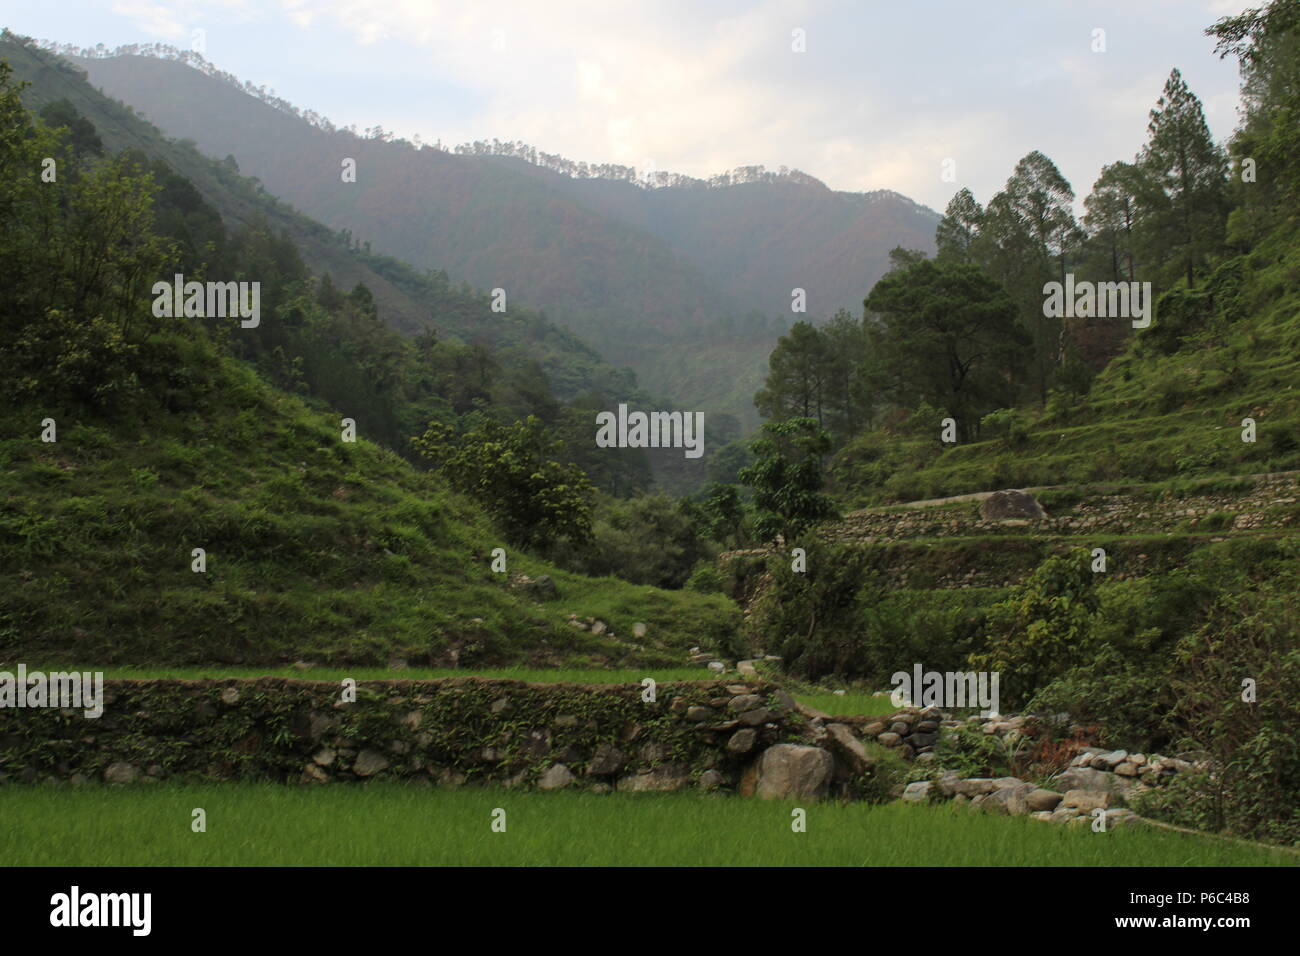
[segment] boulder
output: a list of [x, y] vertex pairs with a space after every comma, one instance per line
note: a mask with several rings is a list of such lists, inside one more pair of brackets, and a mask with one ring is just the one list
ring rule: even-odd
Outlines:
[[917, 781], [907, 785], [904, 789], [901, 799], [905, 802], [926, 802], [929, 798], [932, 787], [932, 781]]
[[1087, 767], [1078, 767], [1064, 771], [1051, 780], [1056, 789], [1063, 792], [1077, 790], [1110, 793], [1120, 792], [1123, 788], [1121, 779], [1110, 773]]
[[793, 744], [777, 744], [764, 751], [758, 762], [756, 794], [763, 799], [815, 799], [825, 794], [832, 775], [834, 762], [831, 754], [822, 748]]
[[1038, 788], [1029, 793], [1026, 798], [1026, 802], [1030, 811], [1034, 813], [1045, 812], [1050, 814], [1061, 802], [1063, 798], [1062, 794], [1046, 789]]
[[727, 752], [738, 754], [750, 753], [756, 743], [757, 732], [751, 728], [744, 728], [738, 730], [731, 736], [726, 745]]
[[538, 788], [546, 791], [562, 789], [572, 784], [574, 780], [574, 776], [564, 764], [556, 763], [547, 769], [538, 780]]
[[866, 751], [863, 745], [853, 734], [849, 727], [843, 724], [833, 723], [826, 726], [827, 734], [839, 754], [844, 758], [855, 773], [863, 772], [873, 766], [874, 761]]
[[389, 761], [380, 753], [370, 750], [362, 750], [358, 755], [352, 768], [354, 773], [362, 777], [372, 776], [386, 769], [389, 765]]
[[1030, 809], [1027, 798], [1036, 788], [1032, 784], [1020, 782], [1015, 784], [999, 787], [985, 797], [984, 809], [990, 809], [1010, 815], [1025, 815]]
[[1086, 813], [1099, 808], [1105, 809], [1111, 805], [1111, 794], [1102, 792], [1085, 790], [1071, 790], [1066, 792], [1060, 804], [1061, 808], [1078, 810]]
[[130, 763], [119, 761], [111, 764], [104, 772], [104, 782], [110, 784], [131, 784], [139, 777], [138, 769]]
[[983, 520], [1029, 519], [1046, 518], [1046, 513], [1033, 495], [1021, 490], [1004, 490], [993, 493], [981, 503], [980, 515]]
[[709, 791], [715, 790], [719, 788], [725, 783], [725, 779], [719, 771], [715, 770], [707, 770], [702, 774], [697, 782], [697, 786], [700, 790]]

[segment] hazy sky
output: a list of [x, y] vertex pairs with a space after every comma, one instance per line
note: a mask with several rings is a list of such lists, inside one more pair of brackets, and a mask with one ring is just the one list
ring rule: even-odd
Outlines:
[[[441, 2], [433, 0], [101, 0], [0, 0], [0, 23], [21, 34], [90, 46], [159, 41], [190, 48], [196, 28], [204, 31], [205, 56], [219, 67], [343, 125], [382, 126], [398, 135], [454, 143], [480, 138], [518, 139], [573, 159], [653, 168], [702, 176], [749, 164], [798, 167], [840, 190], [892, 188], [939, 210], [962, 185], [984, 202], [1004, 182], [1019, 156], [1038, 148], [1054, 159], [1082, 198], [1105, 162], [1131, 158], [1145, 140], [1147, 115], [1175, 65], [1203, 101], [1213, 134], [1224, 140], [1235, 126], [1238, 78], [1234, 61], [1219, 61], [1203, 29], [1220, 17], [1259, 3], [1242, 0], [712, 0]], [[943, 160], [955, 160], [956, 183], [942, 180]], [[1092, 52], [1097, 29], [1104, 30], [1105, 52]], [[805, 52], [794, 52], [796, 30], [803, 31]]]

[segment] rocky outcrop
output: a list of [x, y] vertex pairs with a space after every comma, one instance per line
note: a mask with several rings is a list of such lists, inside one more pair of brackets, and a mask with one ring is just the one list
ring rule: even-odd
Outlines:
[[982, 519], [992, 521], [1004, 521], [1010, 519], [1022, 519], [1035, 520], [1045, 518], [1047, 514], [1033, 495], [1021, 490], [1006, 490], [996, 492], [985, 499], [980, 506], [980, 515]]

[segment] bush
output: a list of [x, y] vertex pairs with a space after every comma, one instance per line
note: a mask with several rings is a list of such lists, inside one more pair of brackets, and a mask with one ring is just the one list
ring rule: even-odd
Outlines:
[[868, 589], [878, 593], [882, 587], [867, 551], [811, 539], [797, 543], [806, 551], [806, 571], [794, 571], [789, 553], [775, 554], [767, 563], [773, 584], [759, 602], [748, 623], [755, 634], [779, 641], [779, 652], [787, 671], [813, 679], [828, 675], [853, 676], [860, 673], [867, 659], [864, 620]]

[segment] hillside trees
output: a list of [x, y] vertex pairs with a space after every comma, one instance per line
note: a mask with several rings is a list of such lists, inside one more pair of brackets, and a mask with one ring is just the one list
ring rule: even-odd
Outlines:
[[926, 260], [904, 270], [889, 273], [878, 282], [864, 303], [867, 310], [880, 316], [880, 324], [872, 330], [873, 354], [882, 372], [885, 392], [895, 403], [910, 408], [923, 401], [944, 410], [956, 420], [959, 438], [975, 438], [981, 416], [1013, 402], [1018, 374], [1028, 359], [1028, 337], [1016, 325], [1016, 306], [1000, 286], [974, 265]]
[[1227, 165], [1225, 152], [1212, 140], [1199, 100], [1190, 90], [1177, 69], [1173, 70], [1155, 108], [1150, 112], [1149, 137], [1138, 163], [1159, 187], [1150, 194], [1150, 208], [1146, 219], [1146, 247], [1161, 278], [1168, 282], [1181, 275], [1190, 288], [1208, 270], [1210, 257], [1221, 249], [1227, 210], [1226, 175]]
[[[1256, 235], [1300, 208], [1300, 0], [1276, 0], [1264, 6], [1251, 8], [1236, 16], [1224, 17], [1205, 32], [1218, 40], [1216, 50], [1222, 58], [1231, 55], [1238, 59], [1242, 75], [1243, 122], [1229, 148], [1239, 175], [1233, 178], [1234, 197], [1238, 208], [1234, 231]], [[1251, 178], [1245, 176], [1247, 159], [1253, 168]]]
[[800, 417], [778, 422], [767, 422], [761, 427], [760, 435], [751, 445], [754, 463], [740, 472], [740, 481], [752, 488], [754, 515], [752, 525], [755, 536], [762, 540], [774, 540], [779, 534], [790, 540], [812, 525], [837, 514], [832, 500], [821, 491], [824, 479], [823, 459], [831, 450], [831, 436], [814, 418]]
[[508, 540], [523, 547], [543, 547], [558, 538], [581, 542], [590, 538], [593, 488], [579, 467], [557, 460], [562, 446], [535, 416], [506, 426], [484, 415], [461, 433], [440, 422], [431, 422], [423, 435], [411, 439], [415, 447], [459, 491], [478, 501], [497, 520]]

